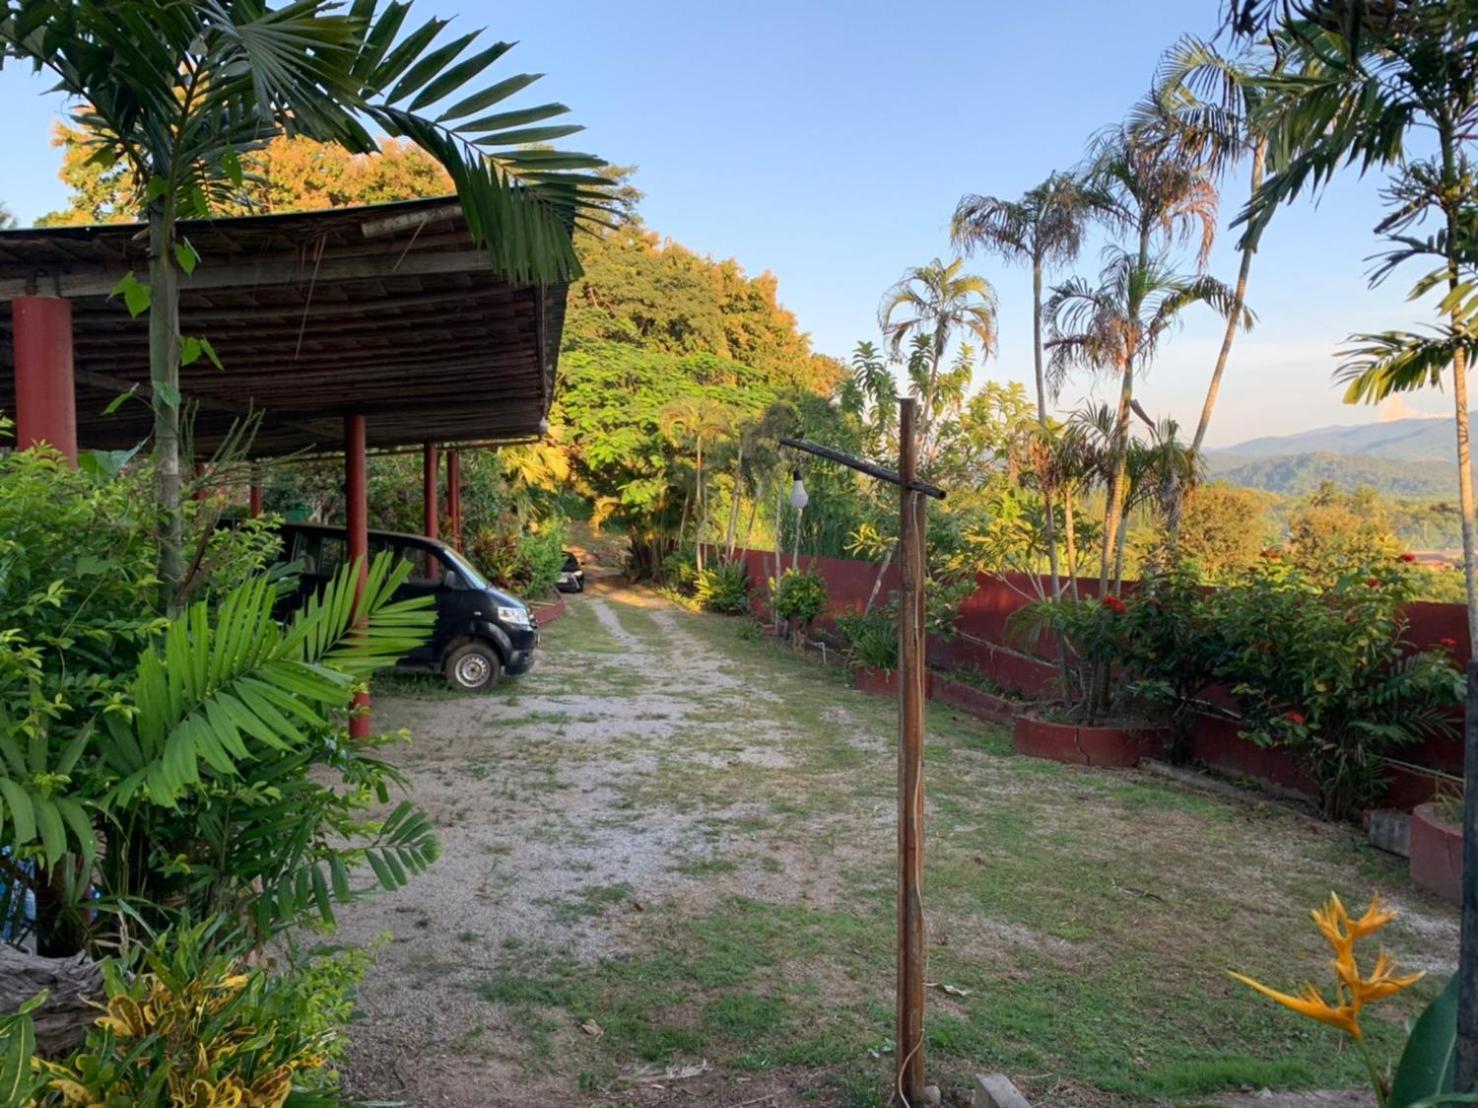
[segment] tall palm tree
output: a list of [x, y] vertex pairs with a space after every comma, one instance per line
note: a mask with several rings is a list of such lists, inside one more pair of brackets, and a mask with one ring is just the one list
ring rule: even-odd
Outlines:
[[[1274, 209], [1308, 191], [1317, 192], [1342, 165], [1391, 169], [1394, 175], [1386, 191], [1390, 212], [1374, 230], [1388, 242], [1388, 252], [1371, 277], [1378, 283], [1404, 262], [1425, 260], [1435, 267], [1416, 281], [1411, 297], [1446, 292], [1436, 306], [1440, 323], [1431, 332], [1399, 331], [1356, 336], [1337, 375], [1347, 382], [1346, 402], [1380, 402], [1392, 393], [1452, 383], [1456, 431], [1456, 449], [1470, 648], [1478, 657], [1478, 560], [1467, 373], [1478, 348], [1470, 292], [1478, 267], [1471, 229], [1478, 193], [1469, 152], [1478, 115], [1478, 62], [1470, 47], [1478, 31], [1478, 13], [1471, 5], [1432, 0], [1409, 0], [1376, 19], [1373, 7], [1357, 27], [1285, 13], [1276, 26], [1276, 42], [1288, 57], [1289, 79], [1269, 82], [1278, 107], [1271, 134], [1270, 176], [1238, 220], [1247, 224], [1246, 240], [1254, 247]], [[1434, 234], [1417, 235], [1418, 223], [1431, 216], [1438, 225]]]
[[[702, 544], [703, 530], [707, 522], [707, 505], [704, 460], [705, 445], [716, 439], [730, 435], [734, 430], [735, 414], [730, 407], [709, 396], [689, 395], [671, 401], [661, 410], [668, 436], [673, 441], [690, 445], [695, 452], [695, 486], [692, 502], [695, 512], [694, 534], [696, 566], [700, 573], [704, 567]], [[687, 509], [686, 503], [679, 531], [680, 543], [686, 526]]]
[[1051, 322], [1050, 373], [1056, 384], [1075, 371], [1116, 375], [1120, 383], [1119, 401], [1113, 419], [1100, 568], [1100, 594], [1118, 590], [1122, 582], [1123, 517], [1127, 488], [1126, 474], [1129, 449], [1128, 419], [1133, 407], [1135, 378], [1149, 367], [1161, 341], [1188, 306], [1202, 302], [1224, 316], [1234, 310], [1234, 292], [1220, 281], [1205, 275], [1182, 276], [1168, 269], [1162, 255], [1142, 264], [1137, 254], [1111, 247], [1097, 286], [1077, 277], [1056, 287], [1044, 310]]
[[[1203, 269], [1214, 240], [1218, 196], [1207, 169], [1186, 158], [1165, 133], [1128, 125], [1109, 130], [1094, 141], [1084, 179], [1096, 216], [1128, 239], [1133, 250], [1113, 248], [1096, 289], [1077, 279], [1057, 288], [1048, 306], [1055, 333], [1054, 375], [1059, 383], [1071, 368], [1110, 369], [1120, 374], [1120, 390], [1112, 450], [1115, 466], [1106, 499], [1099, 589], [1107, 589], [1115, 544], [1123, 516], [1124, 470], [1128, 451], [1135, 376], [1186, 301], [1185, 296], [1214, 302], [1222, 285], [1207, 278], [1188, 279], [1174, 275], [1155, 251], [1179, 242], [1197, 242], [1197, 269]], [[1172, 308], [1157, 330], [1150, 329], [1168, 304]]]
[[924, 352], [925, 370], [920, 397], [919, 438], [926, 441], [935, 415], [940, 368], [951, 339], [960, 332], [979, 341], [982, 359], [994, 353], [996, 341], [996, 298], [993, 288], [983, 277], [963, 271], [963, 260], [956, 258], [947, 263], [937, 258], [923, 266], [910, 268], [885, 294], [879, 310], [879, 321], [895, 356], [900, 355], [904, 343], [918, 335], [929, 338]]
[[[1230, 59], [1209, 43], [1187, 35], [1162, 59], [1146, 123], [1153, 128], [1163, 128], [1182, 159], [1204, 166], [1215, 180], [1222, 176], [1236, 163], [1244, 159], [1250, 163], [1249, 195], [1257, 195], [1265, 175], [1271, 119], [1263, 79], [1277, 74], [1281, 64], [1262, 47], [1248, 46]], [[1235, 288], [1235, 310], [1228, 317], [1201, 411], [1189, 449], [1197, 456], [1202, 450], [1245, 303], [1254, 248], [1245, 242], [1239, 244], [1240, 259]], [[1171, 545], [1178, 536], [1184, 497], [1177, 497], [1169, 507], [1167, 526]]]
[[[1043, 355], [1043, 279], [1045, 270], [1074, 262], [1080, 252], [1088, 205], [1083, 191], [1074, 176], [1054, 173], [1015, 202], [990, 196], [967, 195], [958, 203], [951, 222], [951, 243], [968, 254], [977, 248], [995, 254], [1008, 261], [1029, 264], [1032, 272], [1033, 346], [1038, 422], [1044, 432], [1048, 428], [1047, 399]], [[1056, 531], [1053, 482], [1040, 484], [1044, 502], [1045, 535], [1055, 596], [1060, 597], [1062, 589]]]
[[294, 133], [366, 154], [377, 148], [371, 128], [410, 139], [438, 159], [454, 180], [471, 233], [512, 281], [562, 281], [579, 271], [568, 232], [572, 221], [604, 201], [603, 180], [582, 172], [605, 165], [599, 159], [525, 147], [579, 131], [566, 123], [534, 127], [567, 111], [555, 103], [508, 111], [491, 110], [537, 78], [524, 74], [485, 84], [485, 71], [510, 48], [502, 42], [472, 50], [477, 32], [442, 42], [446, 20], [434, 19], [407, 31], [411, 3], [354, 0], [343, 13], [335, 0], [297, 0], [275, 5], [266, 0], [9, 0], [0, 11], [0, 60], [20, 60], [49, 73], [74, 106], [73, 122], [93, 136], [98, 161], [127, 168], [149, 227], [148, 284], [134, 283], [136, 298], [148, 301], [156, 492], [160, 514], [160, 573], [166, 605], [177, 610], [183, 580], [181, 495], [179, 277], [199, 260], [176, 232], [179, 219], [206, 216], [237, 198], [243, 187], [242, 155], [279, 136]]

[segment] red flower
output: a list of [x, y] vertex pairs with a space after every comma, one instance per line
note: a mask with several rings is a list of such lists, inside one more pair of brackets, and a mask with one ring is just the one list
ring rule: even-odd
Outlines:
[[1104, 607], [1116, 614], [1121, 614], [1126, 611], [1126, 607], [1121, 600], [1117, 597], [1111, 595], [1103, 598], [1102, 603]]
[[1438, 645], [1443, 648], [1448, 650], [1452, 650], [1456, 648], [1458, 644], [1454, 638], [1444, 636], [1438, 640]]
[[1399, 555], [1399, 560], [1409, 564], [1417, 561], [1417, 556], [1413, 553], [1407, 552]]
[[1291, 709], [1285, 713], [1285, 719], [1296, 726], [1302, 726], [1306, 721], [1305, 717], [1301, 712]]
[[1365, 582], [1368, 587], [1373, 589], [1380, 587], [1382, 583], [1380, 579], [1372, 577]]

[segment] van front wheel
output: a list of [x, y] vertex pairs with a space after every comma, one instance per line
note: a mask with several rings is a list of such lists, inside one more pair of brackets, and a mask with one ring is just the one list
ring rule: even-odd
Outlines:
[[501, 671], [501, 662], [495, 650], [484, 642], [471, 642], [455, 648], [447, 655], [444, 668], [447, 681], [452, 688], [464, 692], [481, 692], [489, 690], [496, 684]]

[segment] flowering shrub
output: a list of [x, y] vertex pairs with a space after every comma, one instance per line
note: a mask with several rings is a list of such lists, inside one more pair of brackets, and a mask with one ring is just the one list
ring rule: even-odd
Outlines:
[[1215, 673], [1236, 695], [1244, 718], [1243, 734], [1261, 745], [1286, 748], [1317, 785], [1326, 816], [1347, 818], [1378, 792], [1382, 775], [1381, 755], [1389, 749], [1453, 730], [1464, 692], [1463, 680], [1447, 649], [1416, 651], [1406, 637], [1408, 624], [1401, 609], [1416, 593], [1412, 572], [1394, 557], [1379, 569], [1356, 569], [1323, 588], [1303, 570], [1284, 562], [1266, 561], [1237, 586], [1215, 592], [1208, 614], [1218, 640]]
[[1067, 658], [1063, 668], [1062, 690], [1064, 710], [1069, 720], [1091, 726], [1102, 723], [1110, 714], [1124, 707], [1128, 687], [1114, 679], [1114, 669], [1130, 650], [1132, 623], [1125, 618], [1130, 606], [1121, 599], [1111, 595], [1100, 600], [1095, 598], [1048, 600], [1029, 605], [1014, 615], [1009, 626], [1013, 634], [1031, 642], [1045, 632], [1057, 636], [1065, 646]]

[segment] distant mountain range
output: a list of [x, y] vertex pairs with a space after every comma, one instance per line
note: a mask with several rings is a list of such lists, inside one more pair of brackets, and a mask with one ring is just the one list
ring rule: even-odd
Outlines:
[[[1451, 461], [1454, 451], [1454, 420], [1450, 418], [1410, 418], [1356, 426], [1331, 426], [1284, 436], [1257, 438], [1213, 452], [1248, 457], [1288, 456], [1304, 454], [1343, 454], [1411, 461]], [[1478, 411], [1471, 416], [1478, 423]]]
[[1414, 418], [1357, 426], [1331, 426], [1284, 436], [1258, 438], [1206, 453], [1209, 474], [1238, 485], [1291, 495], [1308, 493], [1327, 479], [1346, 489], [1366, 485], [1393, 496], [1427, 499], [1456, 497], [1453, 418]]

